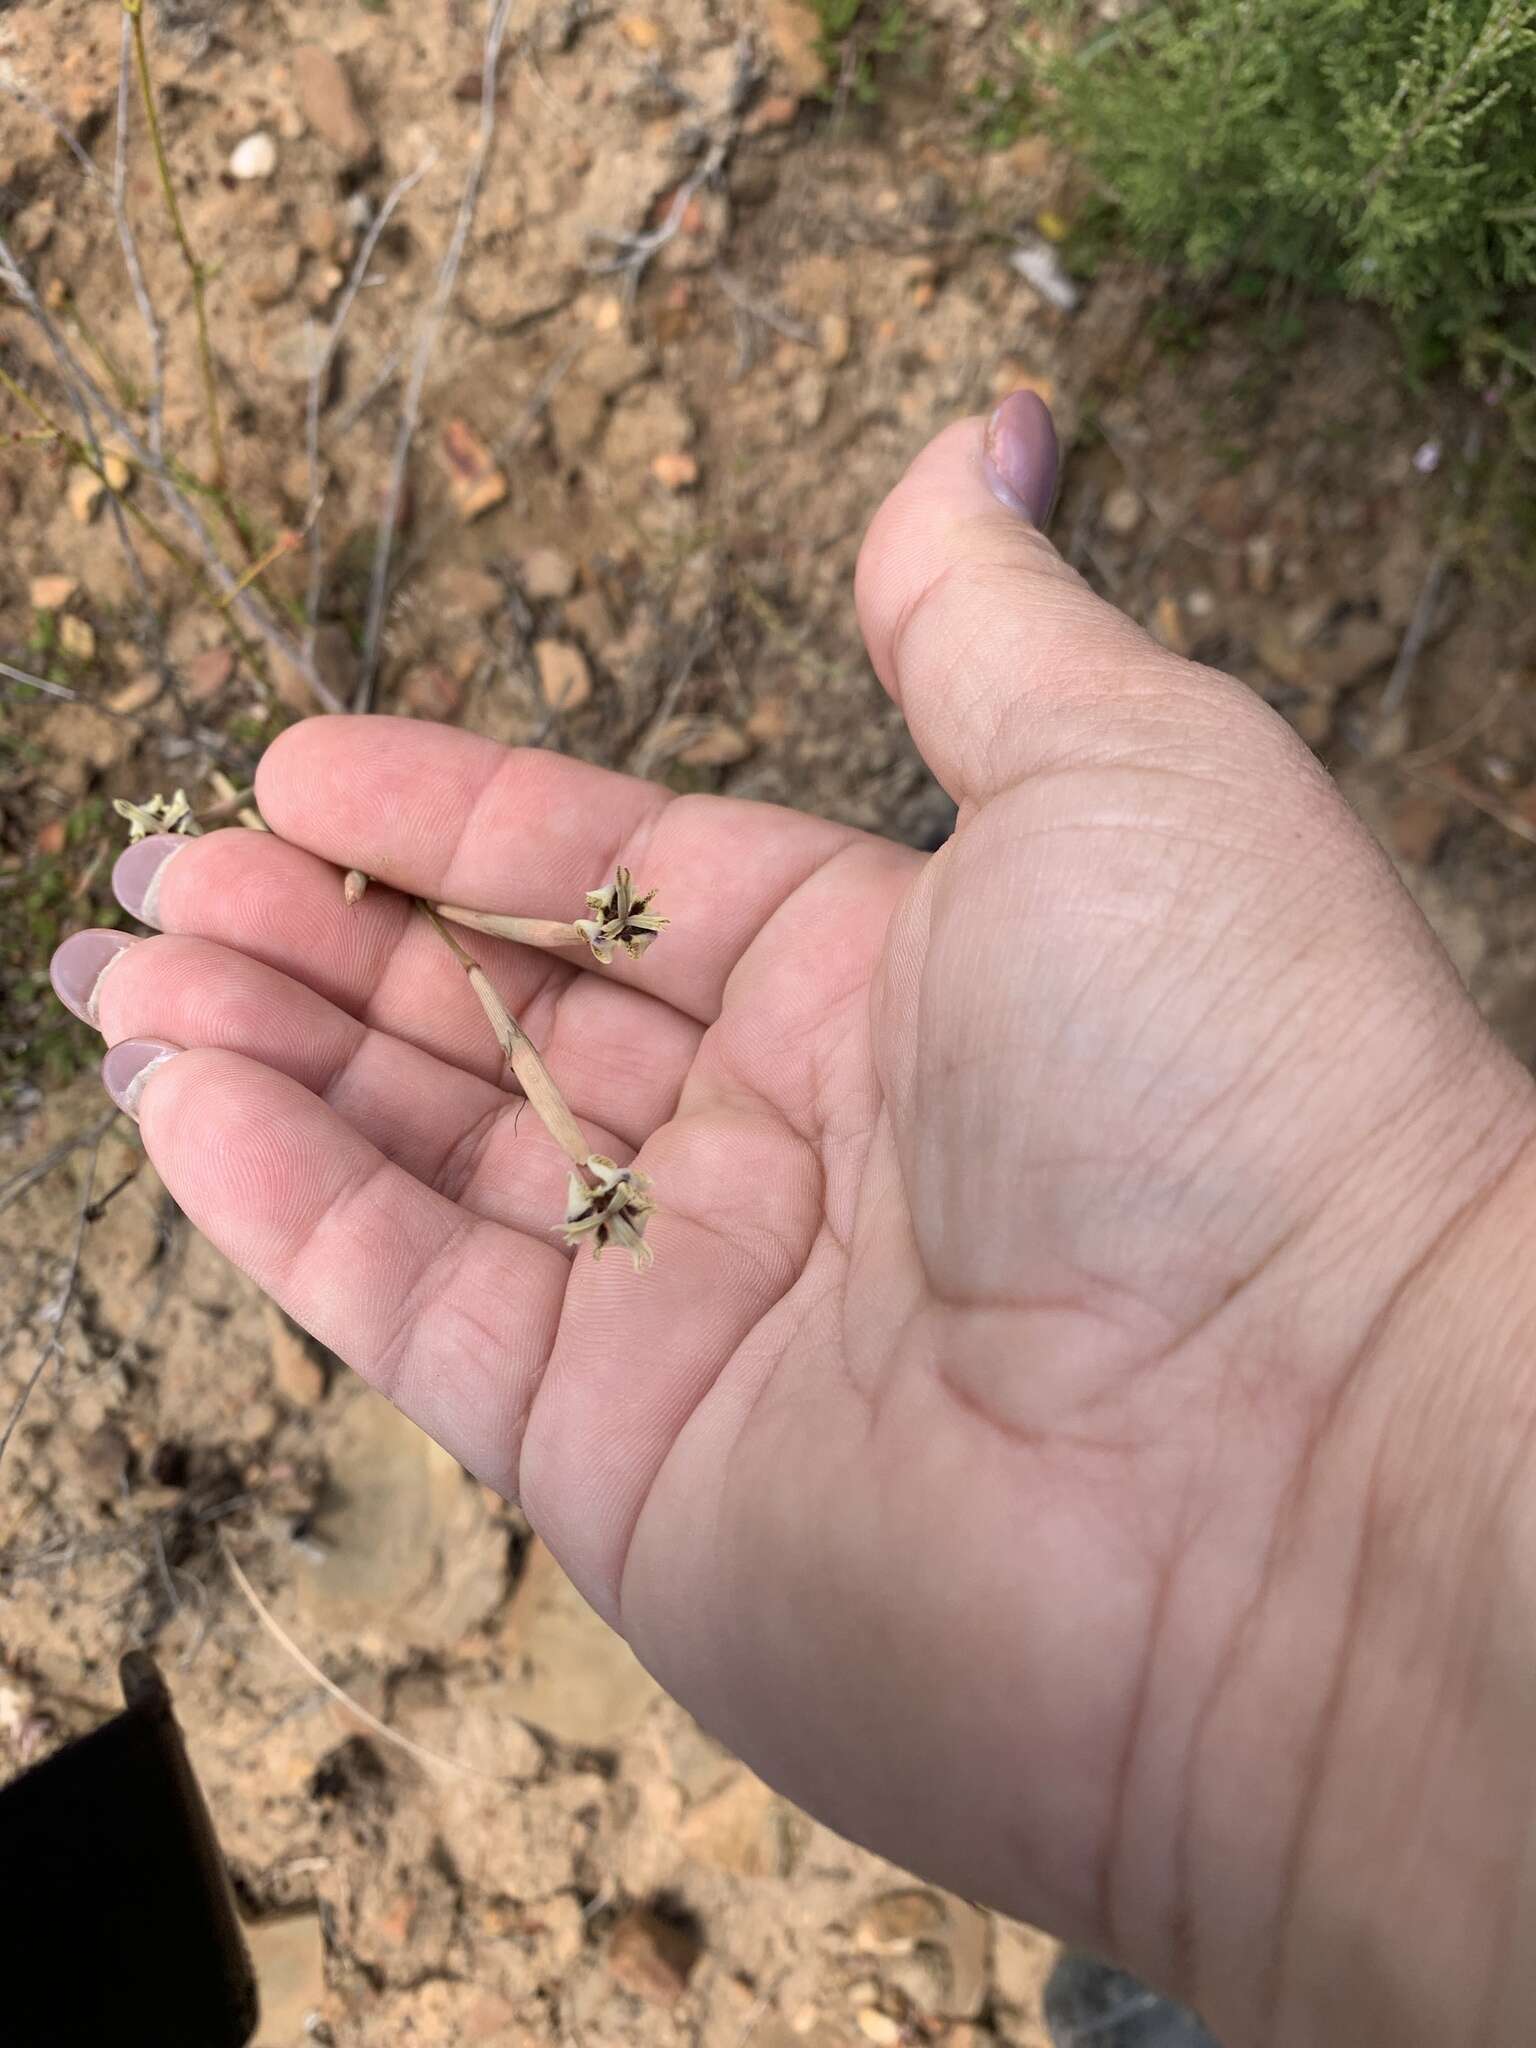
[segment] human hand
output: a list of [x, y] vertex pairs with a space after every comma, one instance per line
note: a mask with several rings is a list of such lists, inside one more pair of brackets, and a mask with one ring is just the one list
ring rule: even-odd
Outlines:
[[[314, 719], [282, 736], [261, 765], [257, 800], [274, 831], [144, 843], [119, 861], [120, 896], [167, 936], [78, 935], [56, 957], [59, 991], [105, 1032], [108, 1086], [136, 1108], [153, 1162], [196, 1224], [294, 1315], [529, 1514], [584, 1592], [708, 1728], [831, 1824], [944, 1881], [1108, 1951], [1197, 2003], [1229, 2041], [1510, 2040], [1529, 2034], [1536, 1993], [1516, 1940], [1528, 1811], [1531, 1549], [1514, 1488], [1532, 1394], [1503, 1250], [1528, 1198], [1533, 1091], [1485, 1031], [1406, 896], [1306, 751], [1248, 691], [1158, 649], [1068, 572], [1024, 515], [1049, 497], [1049, 428], [1033, 399], [1004, 408], [989, 484], [980, 422], [955, 426], [923, 454], [875, 521], [859, 567], [859, 607], [873, 662], [961, 813], [954, 839], [931, 859], [795, 813], [664, 790], [412, 721]], [[554, 1238], [565, 1163], [498, 1078], [499, 1058], [471, 992], [401, 894], [343, 906], [337, 865], [430, 897], [560, 918], [622, 860], [675, 922], [641, 963], [574, 966], [476, 937], [472, 943], [604, 1153], [638, 1159], [656, 1183], [655, 1270], [569, 1257]]]

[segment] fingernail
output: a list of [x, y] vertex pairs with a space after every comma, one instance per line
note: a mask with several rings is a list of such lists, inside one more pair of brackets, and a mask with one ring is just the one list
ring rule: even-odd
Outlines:
[[102, 1063], [101, 1078], [108, 1094], [120, 1109], [137, 1121], [140, 1097], [152, 1076], [183, 1049], [159, 1041], [147, 1040], [126, 1040], [108, 1050]]
[[57, 948], [50, 963], [50, 976], [57, 998], [77, 1017], [94, 1028], [99, 1022], [99, 992], [106, 975], [116, 960], [137, 941], [125, 934], [102, 928], [74, 933]]
[[190, 843], [185, 835], [152, 835], [128, 846], [117, 859], [112, 878], [114, 892], [123, 907], [143, 922], [158, 926], [158, 900], [165, 866], [171, 857]]
[[1058, 471], [1058, 449], [1053, 423], [1047, 407], [1034, 392], [1018, 391], [1003, 400], [991, 416], [985, 435], [984, 469], [989, 487], [1001, 503], [1043, 528], [1048, 520], [1055, 494]]

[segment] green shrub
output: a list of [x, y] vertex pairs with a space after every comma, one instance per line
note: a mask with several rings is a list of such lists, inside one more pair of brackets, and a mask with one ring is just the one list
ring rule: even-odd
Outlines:
[[[1515, 319], [1520, 295], [1536, 285], [1536, 0], [1152, 0], [1109, 28], [1086, 19], [1082, 6], [1055, 9], [1072, 29], [1036, 64], [1060, 130], [1101, 181], [1143, 249], [1207, 273], [1238, 264], [1385, 305], [1436, 354], [1477, 343]], [[1512, 357], [1522, 339], [1509, 329]]]

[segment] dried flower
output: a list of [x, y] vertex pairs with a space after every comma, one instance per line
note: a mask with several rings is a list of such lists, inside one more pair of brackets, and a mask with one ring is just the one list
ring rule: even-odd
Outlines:
[[136, 804], [123, 799], [114, 799], [114, 810], [128, 821], [130, 842], [136, 842], [147, 836], [163, 833], [184, 836], [200, 836], [201, 830], [185, 791], [178, 788], [171, 800], [157, 793], [144, 804]]
[[590, 1240], [596, 1258], [608, 1244], [617, 1244], [630, 1253], [637, 1273], [648, 1268], [655, 1255], [643, 1238], [646, 1221], [655, 1209], [648, 1178], [631, 1167], [623, 1167], [595, 1153], [586, 1158], [583, 1168], [597, 1184], [591, 1186], [579, 1170], [571, 1175], [564, 1231], [567, 1242], [576, 1245]]
[[620, 867], [612, 884], [587, 893], [587, 901], [592, 917], [576, 922], [575, 928], [602, 965], [612, 961], [615, 947], [621, 945], [634, 959], [640, 957], [670, 920], [647, 912], [654, 892], [640, 897], [634, 892], [630, 870]]

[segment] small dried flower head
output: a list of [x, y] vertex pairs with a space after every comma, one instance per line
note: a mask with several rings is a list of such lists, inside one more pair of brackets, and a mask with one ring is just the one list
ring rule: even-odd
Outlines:
[[579, 1173], [572, 1173], [564, 1230], [567, 1242], [576, 1245], [590, 1240], [596, 1258], [608, 1244], [617, 1244], [630, 1253], [637, 1273], [649, 1266], [655, 1254], [642, 1238], [647, 1219], [655, 1210], [648, 1178], [631, 1167], [622, 1167], [600, 1155], [589, 1155], [584, 1166], [594, 1186]]
[[128, 821], [130, 842], [136, 842], [147, 836], [161, 833], [186, 836], [200, 835], [201, 830], [185, 791], [179, 788], [170, 800], [157, 793], [141, 805], [122, 799], [114, 799], [114, 810]]
[[622, 946], [634, 959], [640, 957], [670, 920], [647, 912], [654, 892], [643, 896], [635, 894], [630, 871], [620, 866], [612, 883], [586, 894], [591, 917], [577, 921], [574, 928], [585, 939], [600, 964], [611, 962], [616, 946]]

